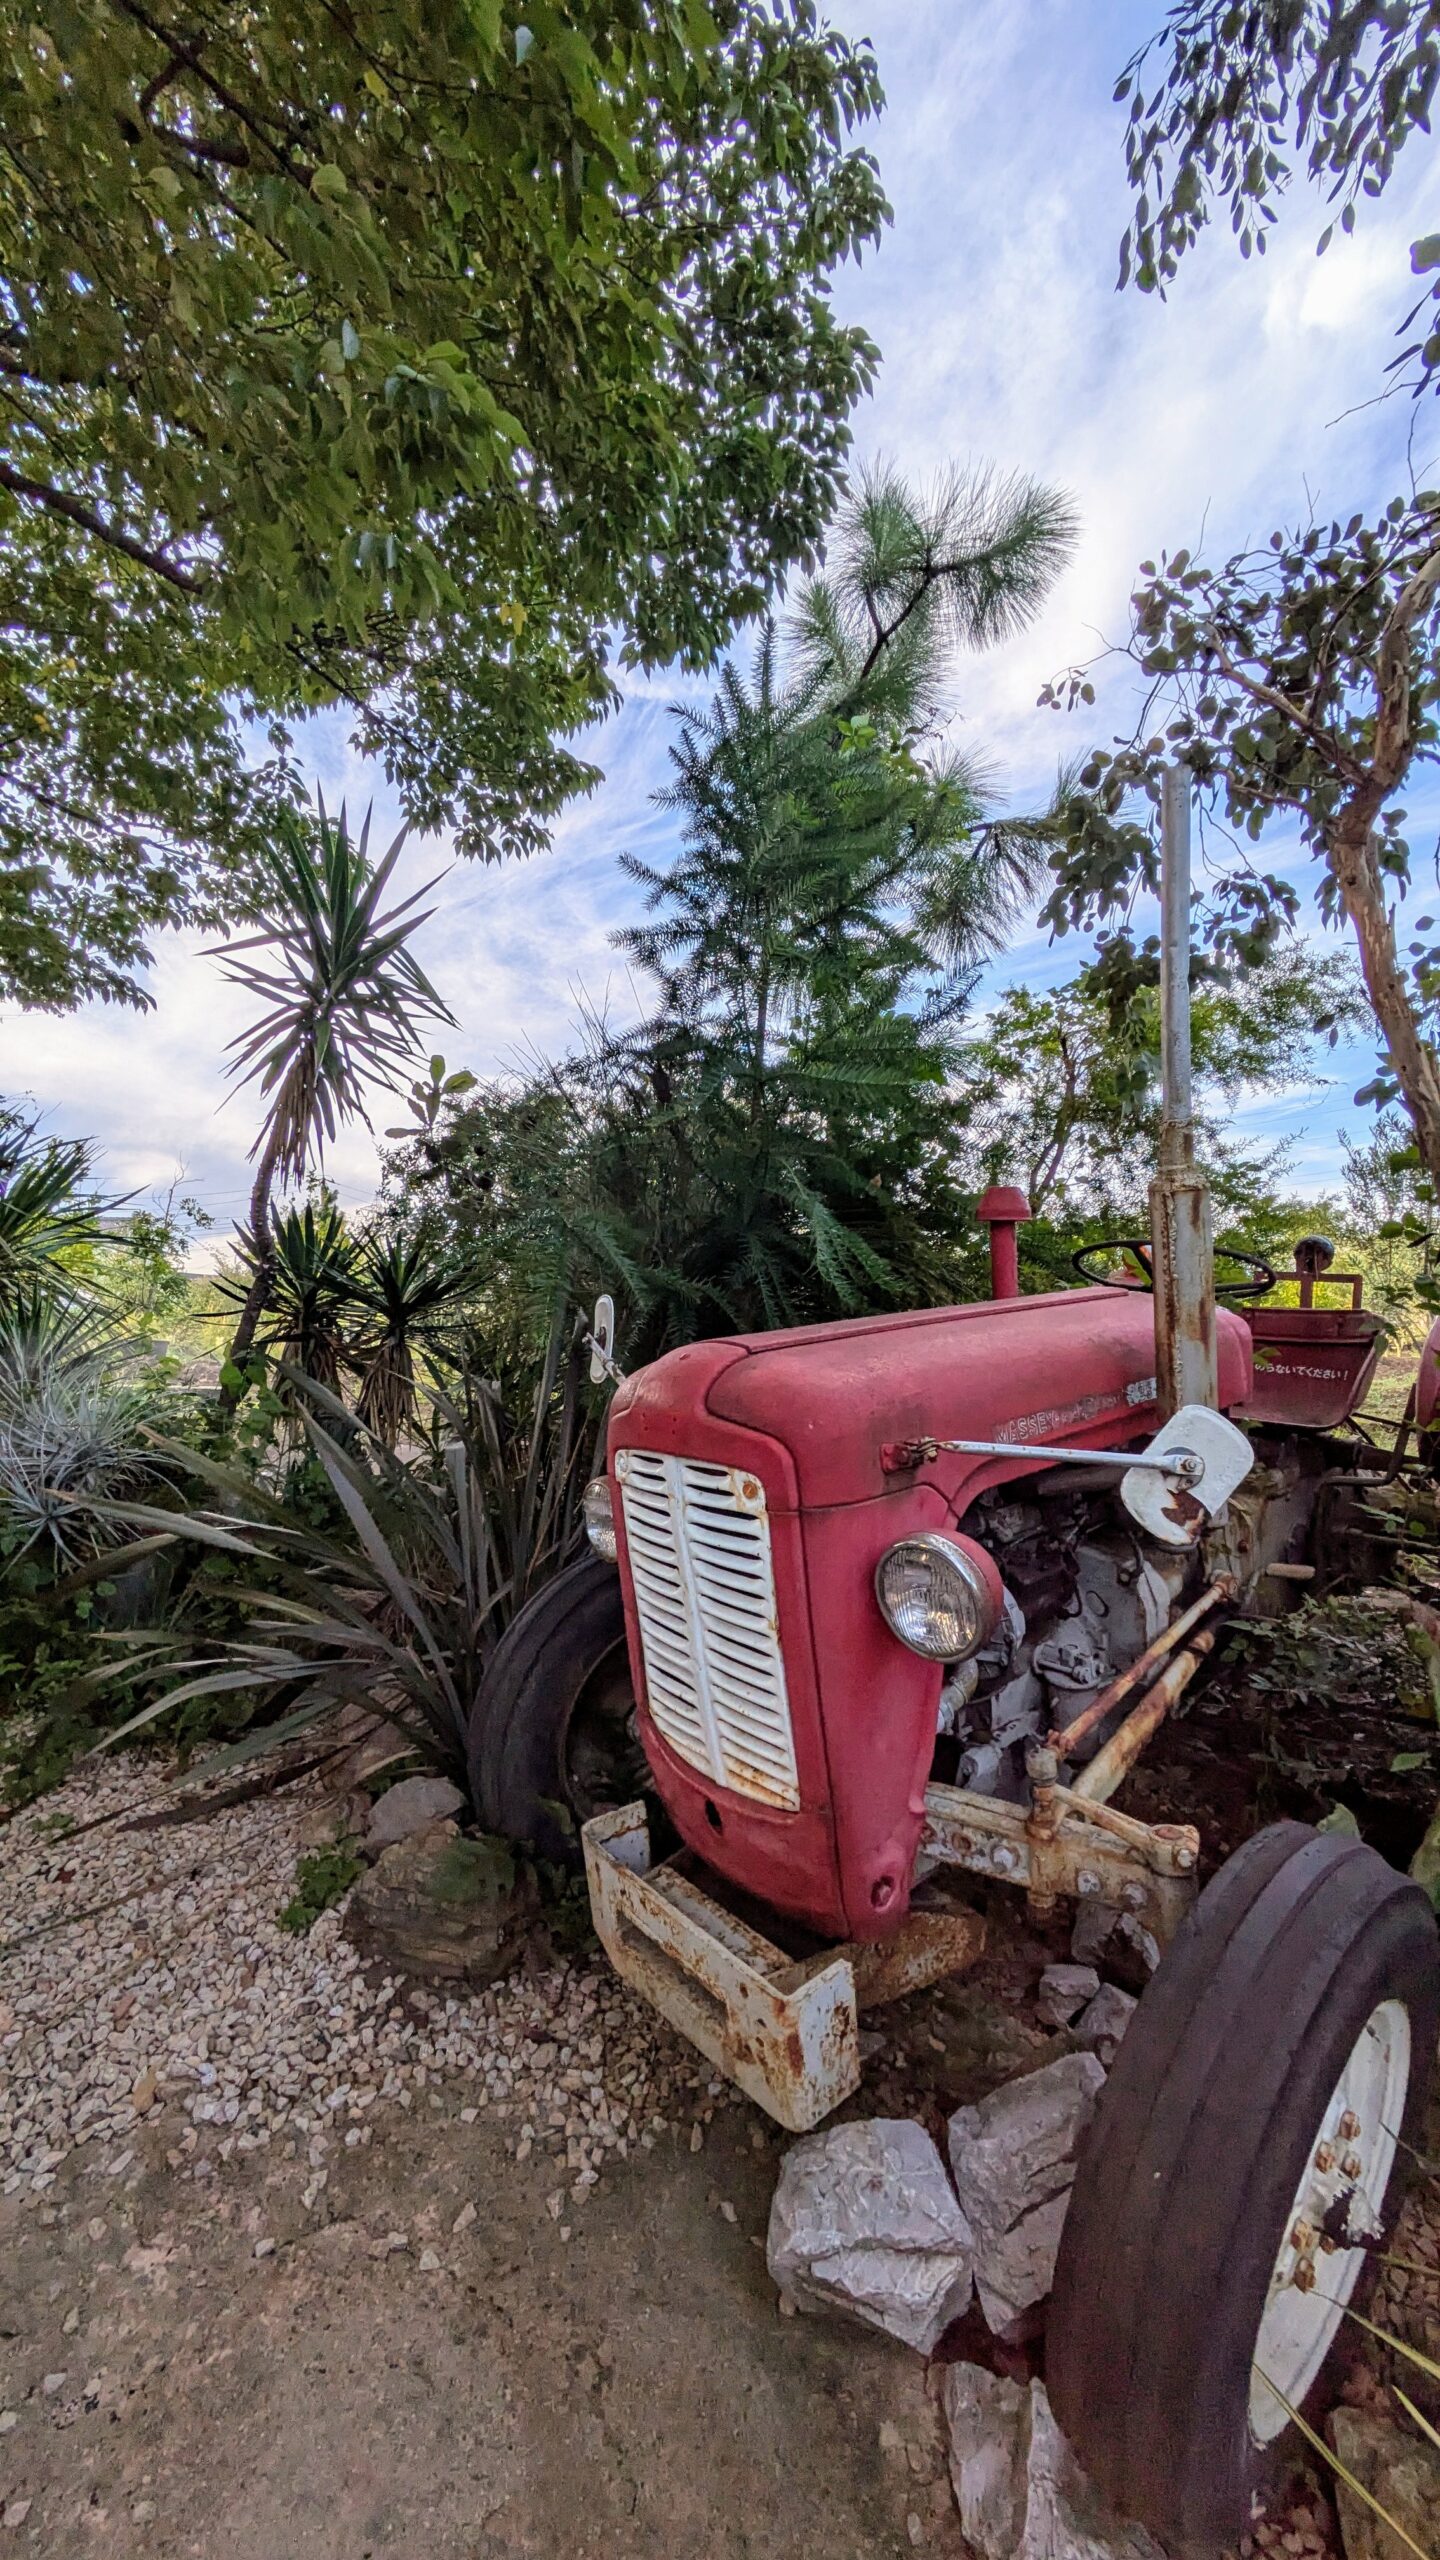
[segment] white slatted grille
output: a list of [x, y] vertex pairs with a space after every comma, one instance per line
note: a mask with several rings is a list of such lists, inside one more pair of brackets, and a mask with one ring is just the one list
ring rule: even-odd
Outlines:
[[794, 1809], [799, 1803], [792, 1728], [778, 1630], [769, 1525], [758, 1480], [743, 1470], [632, 1449], [617, 1453], [616, 1466], [644, 1658], [648, 1709], [658, 1730], [676, 1754], [716, 1782], [766, 1802]]

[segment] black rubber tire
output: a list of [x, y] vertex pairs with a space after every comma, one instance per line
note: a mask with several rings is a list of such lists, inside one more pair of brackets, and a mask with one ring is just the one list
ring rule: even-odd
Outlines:
[[1440, 2029], [1440, 1941], [1427, 1897], [1363, 1843], [1287, 1822], [1256, 1835], [1217, 1873], [1164, 1957], [1132, 2019], [1084, 2140], [1059, 2255], [1047, 2329], [1047, 2379], [1056, 2416], [1088, 2473], [1121, 2514], [1143, 2523], [1176, 2551], [1213, 2552], [1243, 2532], [1296, 2442], [1293, 2427], [1262, 2450], [1248, 2427], [1251, 2365], [1266, 2293], [1314, 2133], [1364, 2022], [1383, 1998], [1400, 1999], [1410, 2013], [1412, 2065], [1405, 2120], [1384, 2209], [1387, 2223], [1397, 2209]]
[[552, 1576], [513, 1619], [491, 1658], [470, 1722], [469, 1757], [472, 1792], [481, 1820], [488, 1828], [533, 1847], [542, 1857], [574, 1867], [581, 1863], [579, 1824], [587, 1808], [574, 1805], [566, 1776], [566, 1749], [572, 1718], [588, 1687], [625, 1651], [625, 1623], [619, 1571], [596, 1554], [586, 1554]]

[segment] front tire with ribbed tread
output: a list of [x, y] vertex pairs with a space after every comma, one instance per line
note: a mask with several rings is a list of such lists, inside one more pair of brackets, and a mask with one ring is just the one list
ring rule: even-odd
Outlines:
[[1053, 2288], [1046, 2340], [1047, 2381], [1056, 2415], [1086, 2471], [1121, 2514], [1145, 2524], [1176, 2551], [1215, 2551], [1246, 2529], [1295, 2434], [1291, 2428], [1264, 2446], [1251, 2430], [1251, 2375], [1267, 2294], [1321, 2120], [1357, 2040], [1382, 2002], [1403, 2002], [1410, 2023], [1410, 2082], [1381, 2218], [1393, 2219], [1440, 2029], [1440, 1963], [1434, 1914], [1420, 1890], [1359, 1841], [1286, 1822], [1258, 1834], [1218, 1871], [1164, 1957], [1133, 2017], [1083, 2143]]
[[469, 1758], [472, 1792], [481, 1821], [489, 1828], [525, 1843], [558, 1864], [580, 1864], [579, 1827], [605, 1800], [628, 1801], [642, 1793], [647, 1771], [637, 1743], [628, 1770], [623, 1746], [617, 1751], [619, 1786], [588, 1786], [574, 1764], [576, 1740], [584, 1722], [624, 1721], [633, 1708], [619, 1571], [600, 1556], [586, 1553], [551, 1577], [516, 1615], [497, 1646], [480, 1688], [470, 1725]]

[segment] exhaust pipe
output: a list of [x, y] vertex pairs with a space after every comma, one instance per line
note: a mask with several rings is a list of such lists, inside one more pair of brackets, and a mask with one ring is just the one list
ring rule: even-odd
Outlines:
[[1149, 1193], [1155, 1304], [1157, 1403], [1163, 1419], [1189, 1404], [1218, 1405], [1211, 1205], [1208, 1184], [1195, 1164], [1190, 1025], [1190, 775], [1178, 762], [1165, 772], [1162, 803], [1161, 956], [1162, 1120], [1157, 1168]]

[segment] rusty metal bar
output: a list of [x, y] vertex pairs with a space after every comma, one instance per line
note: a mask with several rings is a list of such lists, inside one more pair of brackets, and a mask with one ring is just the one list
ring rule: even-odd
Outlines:
[[1149, 1191], [1155, 1302], [1157, 1401], [1163, 1419], [1188, 1404], [1218, 1405], [1211, 1211], [1208, 1185], [1195, 1164], [1190, 1019], [1190, 772], [1177, 762], [1165, 770], [1162, 806], [1161, 949], [1162, 1122], [1156, 1172]]
[[1175, 1703], [1201, 1667], [1204, 1657], [1212, 1650], [1218, 1631], [1213, 1625], [1201, 1628], [1147, 1691], [1107, 1743], [1079, 1773], [1070, 1792], [1083, 1800], [1103, 1803], [1114, 1794]]
[[1059, 1761], [1071, 1757], [1077, 1744], [1097, 1728], [1131, 1692], [1144, 1686], [1155, 1670], [1211, 1609], [1234, 1598], [1237, 1586], [1232, 1576], [1220, 1576], [1157, 1636], [1146, 1650], [1115, 1677], [1091, 1704], [1066, 1727], [1051, 1732], [1048, 1744]]

